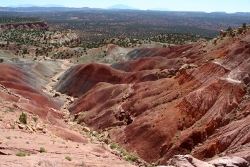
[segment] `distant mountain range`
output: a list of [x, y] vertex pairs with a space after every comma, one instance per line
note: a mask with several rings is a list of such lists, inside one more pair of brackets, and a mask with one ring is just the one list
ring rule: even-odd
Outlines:
[[[54, 4], [49, 4], [41, 6], [34, 4], [21, 4], [16, 6], [11, 5], [13, 6], [7, 6], [10, 8], [28, 8], [37, 7], [42, 8], [40, 7], [49, 8], [68, 8], [70, 7], [66, 7], [62, 5]], [[118, 4], [105, 8], [108, 9], [116, 9], [125, 10], [123, 9], [132, 10], [141, 10], [138, 8], [136, 8], [122, 4]], [[169, 9], [165, 8], [152, 8], [147, 10], [158, 11], [170, 11]]]
[[121, 4], [117, 4], [109, 7], [106, 8], [109, 9], [126, 9], [135, 10], [139, 10], [139, 9], [129, 6]]
[[171, 11], [167, 8], [152, 8], [148, 10], [159, 11]]
[[[125, 9], [136, 10], [140, 10], [140, 9], [125, 5], [121, 4], [116, 4], [118, 5], [114, 5], [107, 8], [108, 9]], [[147, 10], [158, 11], [171, 11], [169, 9], [165, 8], [152, 8]]]
[[49, 4], [42, 6], [37, 5], [33, 4], [19, 4], [21, 5], [13, 6], [8, 6], [11, 7], [15, 8], [22, 7], [65, 7], [63, 5], [53, 4]]

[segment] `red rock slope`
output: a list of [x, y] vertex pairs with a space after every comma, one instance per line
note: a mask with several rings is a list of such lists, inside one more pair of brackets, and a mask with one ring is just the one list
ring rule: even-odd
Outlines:
[[[53, 70], [47, 66], [47, 69], [41, 70], [41, 68], [44, 68], [44, 65], [37, 63], [14, 63], [12, 64], [0, 64], [0, 84], [1, 88], [0, 95], [1, 99], [17, 103], [20, 108], [26, 111], [28, 111], [37, 115], [44, 119], [50, 112], [55, 118], [59, 118], [63, 115], [53, 111], [59, 109], [63, 102], [54, 99], [47, 94], [42, 91], [42, 90], [47, 82], [48, 77], [53, 74]], [[46, 78], [47, 75], [47, 80]]]
[[169, 73], [168, 71], [160, 73], [159, 72], [158, 74], [159, 70], [150, 70], [135, 72], [125, 72], [117, 70], [105, 65], [94, 63], [90, 64], [85, 64], [77, 65], [72, 67], [68, 70], [60, 77], [59, 81], [55, 84], [54, 89], [62, 93], [66, 93], [71, 96], [78, 97], [82, 95], [88, 91], [92, 88], [98, 83], [103, 82], [116, 84], [125, 83], [130, 83], [143, 82], [152, 80], [156, 80], [163, 77]]
[[[250, 162], [250, 127], [249, 104], [250, 42], [250, 32], [246, 31], [241, 35], [221, 37], [216, 40], [197, 44], [174, 47], [169, 50], [143, 49], [130, 54], [133, 60], [116, 64], [114, 68], [126, 71], [119, 71], [98, 64], [80, 65], [73, 67], [60, 81], [57, 85], [59, 91], [79, 97], [70, 108], [71, 113], [79, 124], [84, 122], [94, 130], [109, 130], [111, 138], [129, 151], [139, 156], [148, 162], [159, 162], [164, 165], [168, 159], [178, 154], [190, 154], [199, 159], [208, 159], [223, 155], [237, 155]], [[143, 80], [141, 74], [146, 74], [152, 70], [163, 77]], [[169, 63], [169, 59], [177, 59], [176, 67]], [[178, 69], [178, 72], [174, 71], [172, 75], [168, 75], [171, 68]], [[159, 67], [156, 59], [163, 60]], [[131, 71], [135, 77], [130, 80]], [[150, 64], [156, 62], [154, 66]], [[145, 57], [142, 59], [136, 58]]]
[[[90, 134], [94, 133], [87, 131], [83, 131], [83, 127], [72, 122], [65, 115], [69, 114], [64, 109], [58, 110], [61, 105], [61, 101], [70, 98], [59, 94], [57, 98], [48, 94], [49, 87], [51, 80], [57, 76], [57, 74], [66, 68], [68, 64], [67, 62], [63, 63], [56, 61], [49, 61], [47, 60], [42, 62], [22, 63], [4, 64], [0, 64], [0, 152], [0, 166], [16, 167], [17, 166], [39, 166], [43, 167], [54, 166], [66, 167], [73, 166], [102, 166], [125, 167], [135, 167], [132, 163], [127, 162], [116, 155], [120, 155], [109, 148], [110, 146], [102, 143], [95, 137]], [[27, 124], [23, 124], [24, 117], [20, 117], [24, 112], [26, 116]], [[45, 85], [47, 89], [45, 92]]]

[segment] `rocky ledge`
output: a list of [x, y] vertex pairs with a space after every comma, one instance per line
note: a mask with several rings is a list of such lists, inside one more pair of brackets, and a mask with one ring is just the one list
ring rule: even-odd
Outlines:
[[44, 21], [40, 21], [36, 22], [29, 22], [25, 23], [9, 24], [1, 24], [0, 26], [0, 30], [18, 29], [32, 29], [45, 30], [49, 30], [49, 28], [48, 24]]

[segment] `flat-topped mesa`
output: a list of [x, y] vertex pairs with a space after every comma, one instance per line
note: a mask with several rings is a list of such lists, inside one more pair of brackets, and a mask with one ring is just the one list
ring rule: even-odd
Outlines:
[[34, 22], [30, 22], [22, 23], [5, 24], [1, 24], [0, 26], [0, 30], [18, 29], [32, 29], [45, 30], [49, 30], [49, 28], [48, 24], [44, 21], [38, 21]]

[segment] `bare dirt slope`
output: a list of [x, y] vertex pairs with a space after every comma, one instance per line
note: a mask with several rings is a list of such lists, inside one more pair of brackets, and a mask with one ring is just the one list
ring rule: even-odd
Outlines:
[[[233, 156], [240, 157], [250, 162], [249, 104], [250, 80], [250, 27], [240, 32], [237, 29], [235, 37], [228, 34], [209, 41], [164, 48], [142, 48], [131, 51], [123, 61], [109, 66], [97, 63], [74, 65], [66, 61], [53, 61], [47, 60], [39, 62], [23, 62], [0, 64], [0, 158], [2, 166], [127, 166], [135, 166], [125, 161], [121, 154], [126, 155], [126, 159], [138, 164], [144, 164], [137, 156], [150, 163], [174, 165], [168, 162], [177, 154], [189, 154], [198, 159], [207, 161], [223, 156]], [[23, 124], [19, 118], [22, 113], [27, 114], [27, 124]], [[119, 153], [115, 150], [111, 150], [110, 146], [115, 147], [119, 145], [124, 149], [118, 147]]]
[[[55, 166], [59, 167], [78, 166], [117, 166], [124, 167], [135, 166], [127, 162], [115, 151], [110, 149], [109, 145], [99, 141], [88, 128], [84, 130], [83, 126], [71, 122], [67, 116], [69, 113], [65, 107], [70, 101], [74, 100], [65, 95], [58, 96], [51, 88], [51, 84], [56, 81], [57, 76], [66, 70], [71, 65], [66, 61], [46, 61], [42, 62], [0, 64], [0, 151], [0, 166], [11, 166], [15, 167], [22, 166]], [[27, 124], [23, 124], [19, 118], [22, 113], [27, 114]]]
[[[111, 138], [127, 150], [139, 156], [148, 162], [159, 162], [164, 165], [168, 159], [178, 154], [191, 154], [197, 158], [205, 160], [225, 155], [236, 155], [250, 161], [249, 142], [250, 135], [249, 130], [249, 85], [250, 79], [249, 75], [250, 33], [249, 28], [233, 37], [229, 35], [221, 36], [214, 40], [188, 45], [176, 46], [165, 49], [139, 49], [129, 53], [127, 61], [113, 65], [116, 69], [125, 71], [120, 71], [101, 65], [95, 64], [75, 66], [64, 75], [64, 79], [59, 81], [57, 87], [63, 88], [58, 90], [73, 96], [80, 97], [68, 108], [78, 123], [86, 123], [91, 129], [109, 131]], [[152, 70], [160, 77], [149, 80], [139, 80], [144, 76], [141, 75], [128, 82], [126, 78], [133, 71], [145, 74]], [[156, 61], [155, 57], [168, 59], [159, 66], [146, 63]], [[75, 78], [83, 77], [84, 82], [75, 82]], [[116, 73], [123, 77], [123, 79], [117, 79]], [[76, 89], [77, 95], [71, 92]], [[165, 71], [171, 71], [171, 75]], [[170, 63], [169, 59], [175, 60]], [[87, 67], [92, 67], [90, 71]]]
[[[13, 106], [13, 103], [1, 99], [0, 107], [1, 105], [0, 116], [1, 119], [0, 124], [0, 158], [1, 162], [0, 166], [8, 166], [12, 167], [25, 166], [45, 166], [43, 167], [52, 166], [58, 167], [81, 166], [94, 166], [92, 167], [101, 166], [117, 166], [124, 167], [122, 166], [132, 167], [133, 165], [125, 161], [121, 158], [117, 157], [116, 152], [112, 153], [112, 150], [107, 145], [103, 145], [94, 138], [90, 140], [91, 138], [87, 132], [81, 134], [76, 131], [77, 127], [63, 123], [59, 126], [49, 124], [40, 119], [35, 122], [33, 119], [36, 115], [28, 113], [20, 109]], [[22, 111], [28, 114], [28, 125], [21, 125], [18, 118]], [[23, 157], [15, 155], [22, 152], [27, 155]], [[45, 152], [41, 152], [41, 148], [45, 148]], [[66, 157], [70, 157], [71, 161], [67, 160]]]

